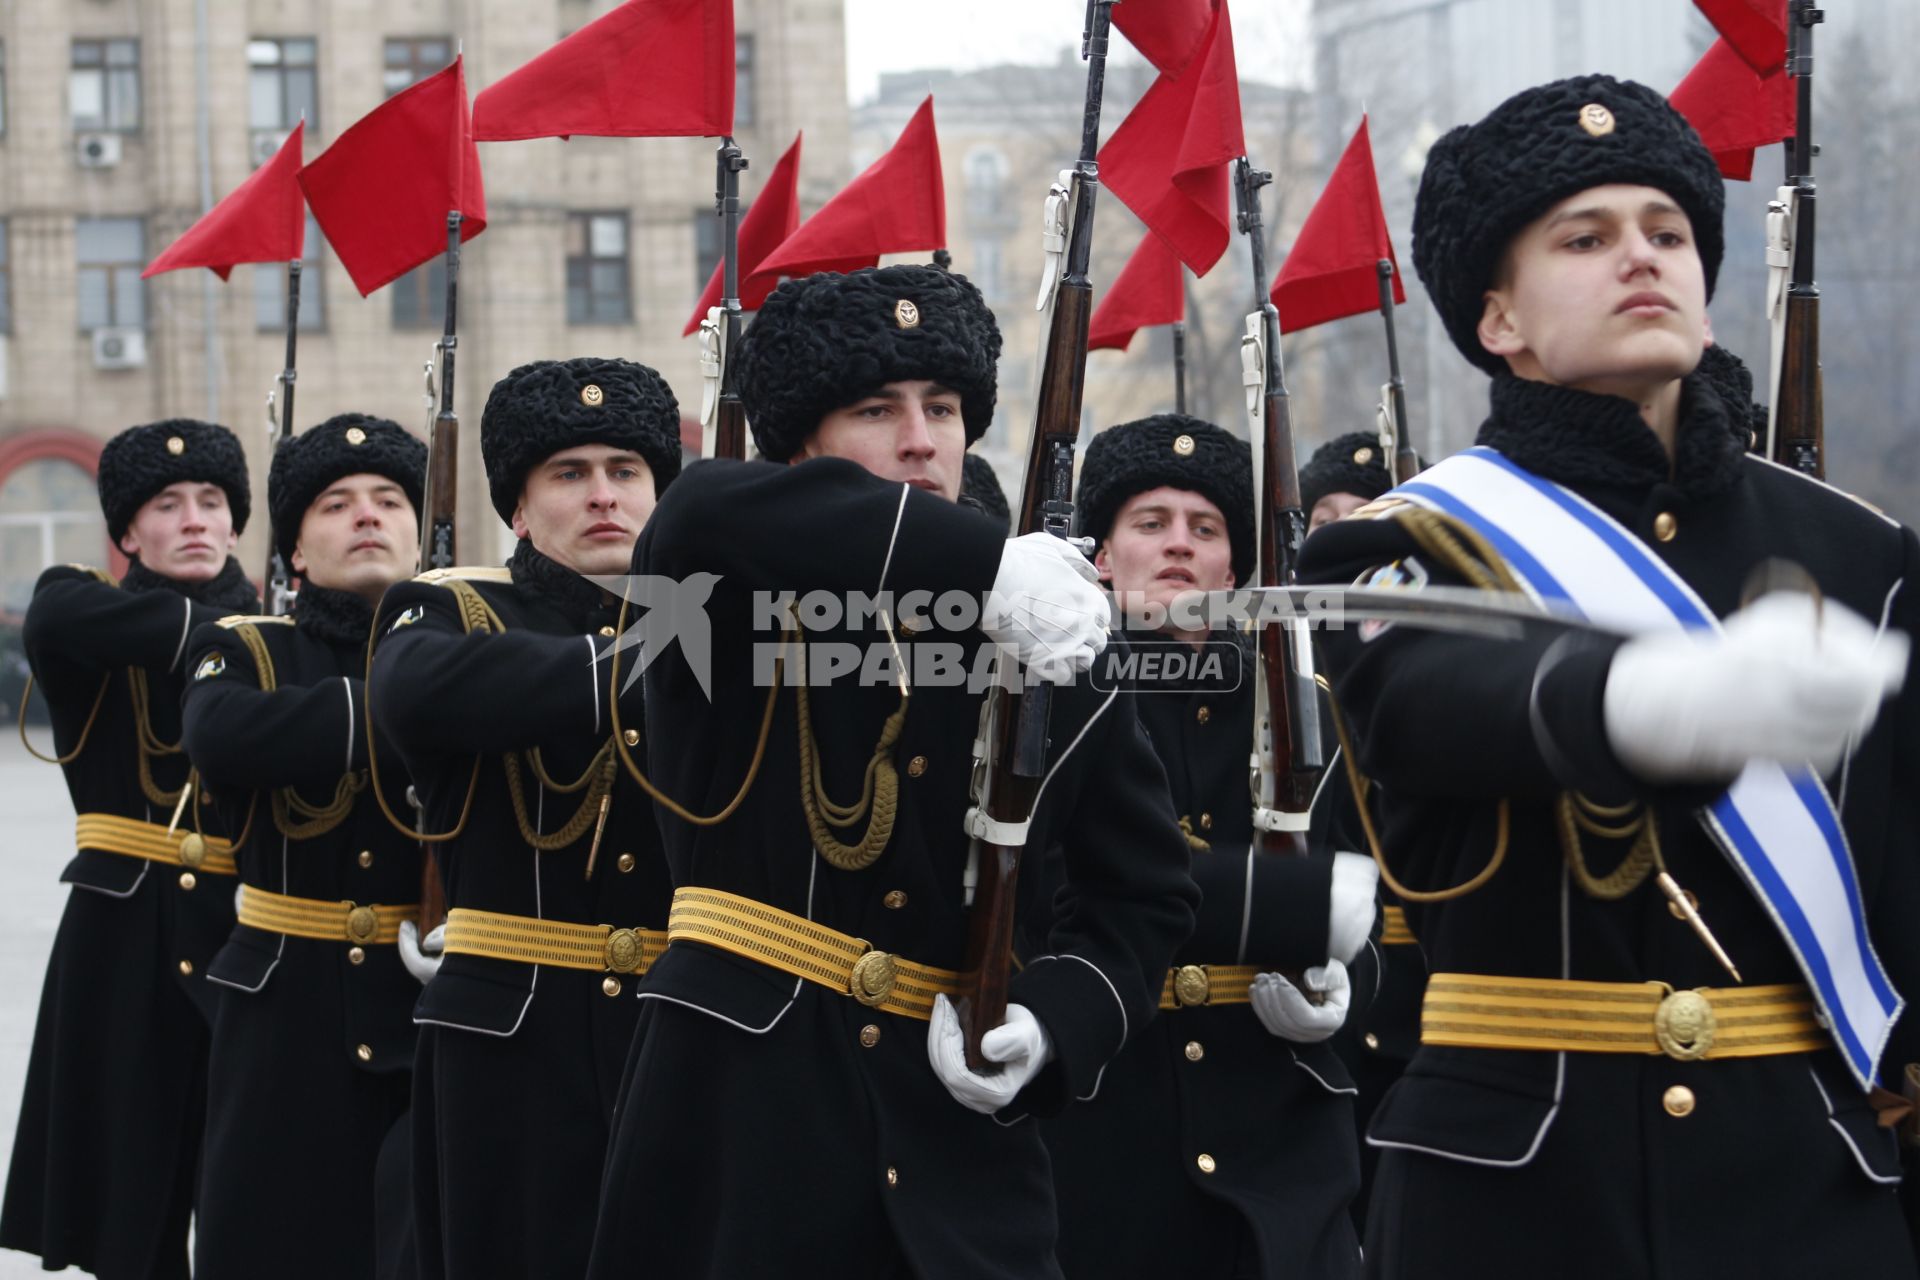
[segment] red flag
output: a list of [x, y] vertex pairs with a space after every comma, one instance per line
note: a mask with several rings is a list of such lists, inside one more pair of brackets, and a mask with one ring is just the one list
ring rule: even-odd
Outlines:
[[[800, 134], [775, 166], [738, 228], [737, 260], [743, 310], [756, 310], [778, 281], [774, 276], [749, 284], [750, 276], [770, 252], [792, 236], [799, 223], [798, 175], [802, 138]], [[710, 308], [720, 304], [725, 260], [717, 264], [683, 332], [683, 337], [696, 331]]]
[[304, 120], [295, 127], [273, 157], [212, 208], [150, 263], [141, 278], [176, 269], [205, 266], [225, 281], [236, 263], [291, 262], [304, 256], [305, 213], [297, 175], [302, 161]]
[[1184, 285], [1181, 262], [1164, 240], [1149, 230], [1091, 317], [1088, 348], [1126, 350], [1139, 328], [1172, 324], [1184, 319]]
[[781, 276], [800, 276], [820, 271], [849, 271], [876, 265], [880, 254], [939, 249], [946, 245], [946, 201], [933, 113], [933, 97], [928, 95], [893, 146], [766, 257], [743, 285], [743, 292], [765, 285], [758, 297], [764, 298]]
[[357, 121], [323, 153], [299, 172], [299, 182], [325, 235], [363, 297], [446, 250], [446, 215], [457, 208], [464, 216], [460, 239], [464, 242], [484, 231], [486, 218], [482, 177], [470, 125], [462, 62], [458, 56], [450, 66], [400, 92]]
[[1117, 4], [1112, 11], [1112, 22], [1158, 72], [1177, 74], [1182, 70], [1207, 34], [1212, 22], [1212, 0], [1147, 0], [1147, 2]]
[[1707, 16], [1720, 35], [1757, 74], [1765, 75], [1784, 69], [1787, 47], [1787, 0], [1695, 0], [1696, 7]]
[[1378, 261], [1384, 258], [1394, 262], [1393, 297], [1396, 304], [1405, 303], [1405, 293], [1389, 235], [1372, 158], [1368, 120], [1365, 115], [1285, 259], [1271, 294], [1279, 312], [1281, 332], [1292, 333], [1335, 319], [1379, 309]]
[[1765, 76], [1758, 75], [1725, 39], [1716, 42], [1670, 95], [1671, 105], [1689, 119], [1714, 156], [1724, 177], [1743, 181], [1751, 179], [1756, 148], [1771, 145], [1792, 136], [1798, 110], [1795, 80], [1780, 68]]
[[734, 0], [630, 0], [579, 30], [481, 92], [472, 104], [476, 140], [501, 141], [557, 136], [726, 136], [733, 132], [735, 81]]
[[1197, 274], [1204, 275], [1221, 256], [1230, 239], [1228, 162], [1246, 152], [1230, 23], [1225, 0], [1215, 0], [1212, 21], [1202, 43], [1179, 74], [1163, 72], [1102, 149], [1098, 157], [1103, 182]]

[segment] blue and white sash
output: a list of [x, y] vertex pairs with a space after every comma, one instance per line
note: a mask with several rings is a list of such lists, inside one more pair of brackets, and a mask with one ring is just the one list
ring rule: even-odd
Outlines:
[[[1840, 1050], [1863, 1090], [1871, 1087], [1882, 1050], [1903, 1005], [1870, 943], [1854, 864], [1833, 803], [1809, 767], [1754, 761], [1714, 803], [1699, 811], [1699, 819], [1745, 880], [1793, 952]], [[1459, 519], [1483, 534], [1535, 596], [1572, 606], [1593, 623], [1633, 634], [1686, 629], [1719, 629], [1718, 620], [1685, 582], [1631, 532], [1577, 494], [1520, 468], [1494, 449], [1475, 447], [1445, 460], [1394, 490], [1393, 495]]]

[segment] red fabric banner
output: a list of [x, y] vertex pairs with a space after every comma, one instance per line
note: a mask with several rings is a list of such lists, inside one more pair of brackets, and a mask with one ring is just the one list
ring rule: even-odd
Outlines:
[[1720, 35], [1757, 74], [1764, 75], [1783, 70], [1787, 51], [1788, 13], [1787, 0], [1695, 0], [1696, 7], [1710, 20]]
[[1405, 291], [1389, 235], [1372, 158], [1368, 120], [1364, 116], [1285, 259], [1271, 294], [1279, 313], [1281, 332], [1292, 333], [1332, 320], [1379, 309], [1379, 260], [1394, 261], [1393, 302], [1405, 303]]
[[1794, 134], [1797, 112], [1797, 94], [1794, 79], [1778, 68], [1766, 77], [1758, 74], [1724, 38], [1714, 44], [1669, 96], [1670, 103], [1694, 125], [1727, 179], [1751, 180], [1755, 149], [1783, 141]]
[[302, 162], [304, 121], [299, 123], [272, 157], [196, 222], [147, 266], [142, 278], [182, 268], [207, 267], [227, 281], [233, 266], [241, 263], [292, 262], [303, 257], [305, 224], [304, 205], [297, 177]]
[[1210, 29], [1213, 17], [1211, 0], [1131, 0], [1112, 6], [1112, 23], [1157, 71], [1176, 74], [1183, 69]]
[[1184, 283], [1181, 261], [1158, 235], [1149, 230], [1103, 298], [1090, 320], [1089, 349], [1127, 349], [1139, 328], [1177, 323], [1184, 318]]
[[[737, 254], [742, 310], [756, 310], [778, 281], [774, 278], [764, 278], [749, 285], [750, 276], [771, 251], [793, 234], [800, 221], [798, 182], [802, 135], [798, 135], [777, 164], [739, 224]], [[683, 331], [683, 337], [696, 331], [709, 310], [722, 301], [724, 260], [715, 267]]]

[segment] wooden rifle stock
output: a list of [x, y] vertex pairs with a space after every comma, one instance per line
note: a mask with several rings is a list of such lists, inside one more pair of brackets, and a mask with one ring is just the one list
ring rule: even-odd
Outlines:
[[[448, 246], [446, 253], [447, 285], [445, 319], [439, 350], [441, 360], [438, 408], [432, 426], [428, 462], [426, 538], [421, 555], [428, 569], [445, 569], [455, 566], [455, 521], [457, 506], [459, 420], [454, 408], [455, 354], [457, 347], [457, 297], [462, 215], [456, 210], [447, 215]], [[419, 924], [421, 937], [447, 920], [448, 910], [444, 883], [433, 848], [423, 845]]]
[[1775, 388], [1772, 460], [1815, 478], [1824, 478], [1823, 392], [1819, 345], [1819, 291], [1815, 266], [1817, 189], [1813, 174], [1813, 59], [1814, 29], [1825, 15], [1811, 0], [1791, 0], [1789, 16], [1791, 46], [1789, 64], [1796, 81], [1797, 104], [1796, 129], [1790, 151], [1793, 193], [1788, 222], [1792, 230], [1792, 268], [1785, 306], [1785, 332], [1780, 354], [1779, 384]]
[[721, 218], [724, 250], [722, 300], [723, 324], [720, 357], [722, 361], [721, 387], [715, 411], [713, 456], [740, 461], [746, 457], [747, 428], [744, 407], [737, 392], [732, 367], [734, 353], [740, 337], [742, 309], [739, 296], [737, 249], [739, 218], [739, 175], [749, 164], [732, 137], [726, 137], [718, 149], [716, 159], [716, 210]]
[[[297, 341], [302, 263], [296, 258], [288, 263], [285, 354], [283, 369], [276, 381], [279, 398], [279, 414], [276, 422], [273, 409], [274, 395], [269, 394], [269, 427], [274, 452], [293, 435], [295, 390], [297, 377]], [[266, 578], [266, 603], [269, 614], [284, 615], [291, 609], [294, 596], [291, 583], [291, 571], [278, 550], [277, 540], [269, 536], [269, 554]]]

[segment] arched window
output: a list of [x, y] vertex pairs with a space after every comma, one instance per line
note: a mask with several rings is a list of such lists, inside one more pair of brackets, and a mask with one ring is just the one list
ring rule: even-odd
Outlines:
[[109, 550], [95, 477], [100, 442], [78, 433], [42, 431], [26, 433], [0, 444], [0, 611], [16, 618], [24, 612], [39, 574], [53, 564], [75, 562], [109, 567]]
[[969, 152], [964, 163], [966, 198], [969, 217], [991, 221], [1002, 213], [1004, 187], [1009, 171], [1008, 161], [998, 150], [982, 147]]

